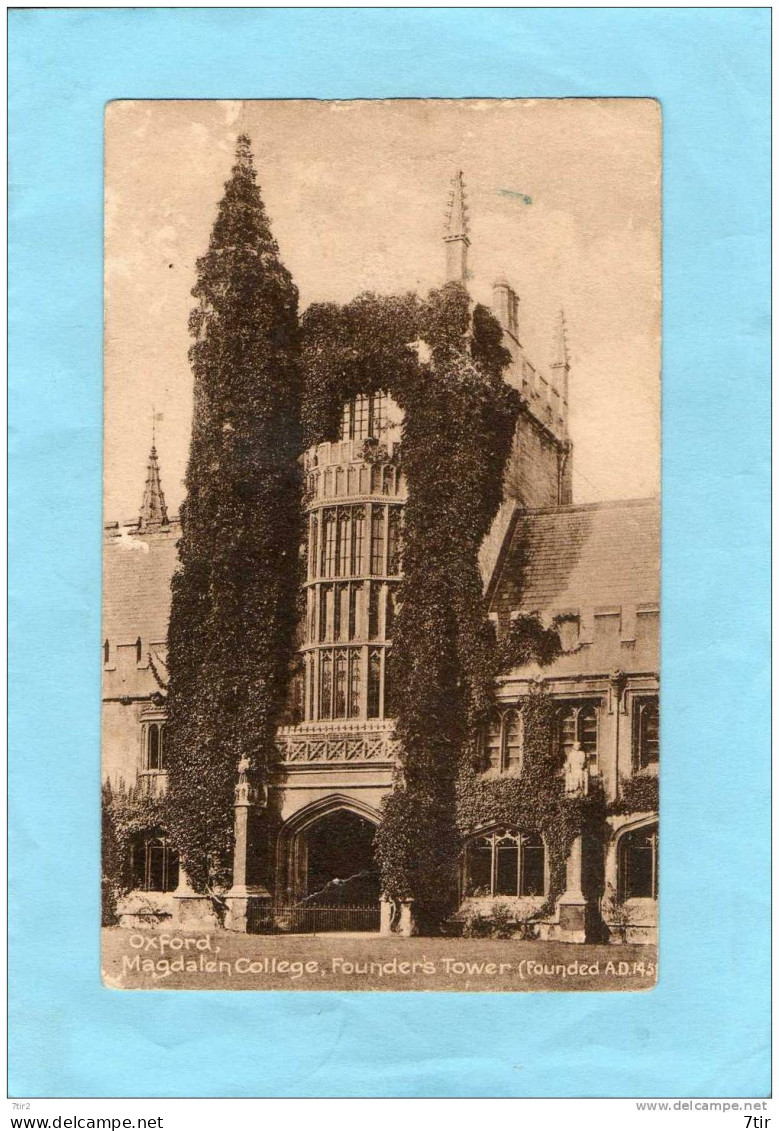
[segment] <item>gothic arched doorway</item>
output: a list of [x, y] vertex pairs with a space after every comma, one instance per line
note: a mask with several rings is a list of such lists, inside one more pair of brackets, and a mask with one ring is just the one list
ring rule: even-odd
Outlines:
[[373, 849], [375, 826], [370, 820], [348, 809], [340, 808], [324, 815], [306, 828], [303, 835], [305, 842], [305, 882], [304, 901], [310, 905], [335, 906], [360, 906], [379, 905], [379, 875]]

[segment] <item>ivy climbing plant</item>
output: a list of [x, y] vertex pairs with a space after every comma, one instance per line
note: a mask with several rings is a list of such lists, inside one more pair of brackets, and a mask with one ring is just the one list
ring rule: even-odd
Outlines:
[[173, 578], [169, 646], [168, 828], [193, 887], [201, 891], [229, 882], [233, 840], [233, 793], [239, 759], [248, 757], [254, 776], [262, 781], [284, 702], [294, 642], [302, 518], [299, 333], [297, 288], [280, 260], [257, 184], [248, 139], [242, 136], [205, 255], [197, 261], [196, 306], [190, 318], [192, 368], [194, 375], [194, 413], [179, 550], [179, 568]]
[[415, 903], [422, 926], [437, 923], [450, 905], [459, 845], [456, 816], [456, 788], [462, 750], [491, 706], [495, 658], [495, 632], [487, 617], [477, 554], [502, 500], [502, 478], [520, 408], [520, 395], [502, 379], [510, 356], [501, 343], [502, 331], [490, 312], [478, 305], [472, 312], [465, 288], [453, 282], [422, 300], [414, 296], [384, 299], [368, 294], [343, 307], [320, 305], [307, 310], [302, 327], [306, 387], [303, 412], [308, 444], [337, 438], [342, 403], [358, 394], [384, 390], [403, 409], [402, 460], [409, 491], [404, 520], [403, 577], [390, 662], [400, 766], [395, 787], [386, 801], [375, 844], [386, 896]]

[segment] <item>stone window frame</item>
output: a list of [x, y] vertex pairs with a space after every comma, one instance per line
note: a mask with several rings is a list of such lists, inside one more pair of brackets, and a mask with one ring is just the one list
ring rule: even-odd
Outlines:
[[[579, 698], [568, 698], [556, 702], [556, 745], [558, 753], [567, 758], [567, 744], [564, 737], [565, 722], [572, 720], [574, 724], [573, 741], [571, 745], [579, 744], [587, 755], [587, 764], [591, 770], [597, 771], [600, 751], [602, 699], [598, 697], [588, 696]], [[585, 737], [584, 725], [591, 714], [595, 727], [594, 743]]]
[[[657, 902], [659, 895], [659, 822], [656, 816], [640, 824], [629, 827], [620, 833], [616, 847], [617, 879], [617, 893], [620, 902]], [[630, 892], [630, 876], [629, 863], [626, 858], [630, 843], [639, 836], [645, 836], [650, 842], [651, 862], [650, 894], [636, 895]]]
[[[660, 760], [659, 737], [659, 695], [655, 693], [641, 693], [632, 695], [632, 754], [633, 772], [638, 773], [658, 767]], [[654, 715], [656, 730], [654, 739], [647, 739], [645, 727], [646, 719]], [[655, 746], [655, 756], [648, 756], [645, 752], [647, 741], [653, 742]]]
[[[524, 715], [519, 705], [507, 704], [494, 709], [482, 735], [482, 753], [490, 758], [488, 769], [495, 770], [500, 773], [522, 773], [524, 758]], [[509, 725], [515, 715], [519, 727], [518, 742], [509, 743], [510, 732]], [[493, 760], [490, 750], [497, 750], [496, 765]], [[509, 753], [510, 750], [518, 750], [518, 754], [512, 757]]]
[[[164, 715], [144, 716], [141, 723], [142, 727], [141, 740], [141, 773], [145, 775], [167, 775], [165, 741], [166, 719]], [[163, 764], [155, 766], [151, 766], [152, 754], [152, 733], [157, 733], [157, 760]]]
[[[543, 837], [540, 833], [530, 832], [511, 826], [493, 826], [473, 833], [464, 841], [462, 857], [462, 889], [464, 898], [541, 898], [547, 894], [549, 882], [548, 869], [549, 865], [547, 848]], [[477, 847], [487, 847], [490, 853], [490, 879], [489, 890], [472, 886], [471, 876], [472, 854]], [[513, 848], [517, 855], [516, 868], [516, 891], [501, 890], [500, 875], [500, 850]], [[542, 853], [542, 891], [528, 891], [529, 881], [529, 870], [525, 855], [527, 849], [540, 849]], [[479, 845], [480, 841], [488, 844]]]
[[[177, 849], [173, 848], [166, 833], [160, 829], [150, 829], [137, 834], [133, 841], [132, 851], [134, 880], [137, 881], [142, 871], [142, 881], [133, 889], [147, 892], [152, 891], [166, 893], [176, 890], [179, 882], [180, 868]], [[161, 886], [152, 886], [152, 878], [153, 872], [151, 850], [158, 847], [162, 850], [161, 871]], [[139, 850], [143, 852], [142, 867], [139, 867], [138, 855]]]

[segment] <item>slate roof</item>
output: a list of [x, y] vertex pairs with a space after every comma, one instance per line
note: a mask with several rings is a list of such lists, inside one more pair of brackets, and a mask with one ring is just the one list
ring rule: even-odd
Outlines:
[[104, 571], [103, 636], [113, 644], [132, 643], [139, 635], [145, 644], [166, 642], [171, 598], [170, 583], [177, 559], [176, 544], [181, 531], [177, 523], [173, 523], [169, 529], [140, 534], [123, 531], [107, 538], [104, 544]]
[[493, 602], [505, 608], [544, 613], [591, 608], [657, 606], [660, 594], [660, 506], [657, 498], [539, 509], [518, 513], [493, 586]]

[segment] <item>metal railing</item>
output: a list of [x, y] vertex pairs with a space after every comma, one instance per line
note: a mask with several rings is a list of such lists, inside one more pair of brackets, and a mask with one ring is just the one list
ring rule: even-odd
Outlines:
[[250, 933], [263, 934], [312, 934], [338, 932], [374, 932], [380, 929], [380, 909], [378, 904], [358, 906], [275, 906], [252, 901], [249, 908], [247, 929]]

